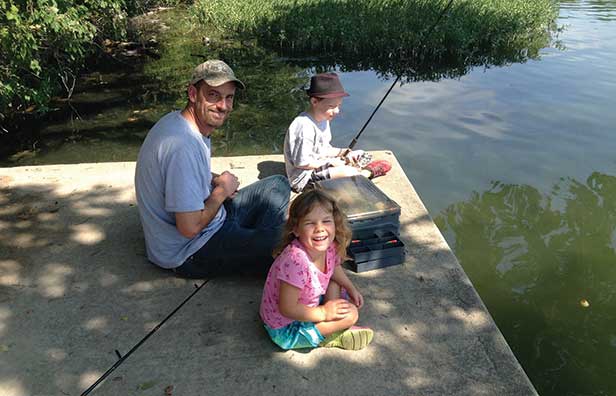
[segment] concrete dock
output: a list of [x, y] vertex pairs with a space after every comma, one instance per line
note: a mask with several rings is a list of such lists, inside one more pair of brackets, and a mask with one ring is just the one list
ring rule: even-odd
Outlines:
[[[350, 276], [367, 300], [360, 313], [360, 324], [374, 328], [376, 337], [370, 346], [359, 352], [320, 348], [309, 351], [282, 351], [269, 340], [257, 315], [264, 278], [255, 277], [233, 277], [210, 280], [199, 292], [92, 391], [91, 395], [149, 395], [153, 396], [234, 395], [531, 395], [537, 394], [487, 310], [392, 153], [383, 150], [373, 155], [393, 162], [391, 173], [374, 181], [378, 187], [401, 206], [401, 238], [407, 247], [406, 262], [400, 265]], [[108, 163], [0, 168], [0, 396], [80, 395], [118, 361], [118, 354], [125, 355], [203, 282], [181, 279], [148, 263], [133, 188], [134, 163]], [[231, 170], [244, 185], [283, 170], [283, 159], [279, 155], [240, 157], [216, 157], [212, 161], [214, 171]]]

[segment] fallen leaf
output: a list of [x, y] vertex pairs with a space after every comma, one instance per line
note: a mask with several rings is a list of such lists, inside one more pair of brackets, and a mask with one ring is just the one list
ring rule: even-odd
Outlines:
[[142, 390], [146, 390], [152, 388], [156, 383], [156, 381], [148, 381], [138, 385], [137, 389]]
[[27, 207], [17, 214], [17, 217], [22, 220], [27, 220], [29, 219], [36, 214], [37, 214], [37, 209], [32, 207]]

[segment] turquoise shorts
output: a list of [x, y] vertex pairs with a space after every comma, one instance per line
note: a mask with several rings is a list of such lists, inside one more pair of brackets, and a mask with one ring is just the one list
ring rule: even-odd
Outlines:
[[307, 348], [313, 348], [318, 347], [320, 343], [325, 339], [313, 322], [306, 322], [294, 321], [288, 325], [277, 329], [273, 329], [264, 324], [265, 328], [273, 342], [285, 350]]

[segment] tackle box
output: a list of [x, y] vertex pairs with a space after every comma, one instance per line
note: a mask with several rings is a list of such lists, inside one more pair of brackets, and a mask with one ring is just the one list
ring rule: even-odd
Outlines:
[[340, 207], [345, 213], [353, 235], [351, 244], [348, 249], [348, 255], [353, 259], [346, 264], [356, 273], [403, 263], [405, 252], [404, 244], [399, 240], [400, 217], [400, 206], [386, 195], [369, 179], [363, 176], [352, 176], [343, 178], [323, 180], [317, 183], [319, 187], [327, 192], [336, 199]]
[[353, 240], [348, 249], [348, 254], [353, 260], [347, 262], [347, 266], [355, 272], [362, 272], [403, 263], [405, 258], [405, 245], [394, 232], [388, 231], [383, 232], [377, 230], [370, 238]]

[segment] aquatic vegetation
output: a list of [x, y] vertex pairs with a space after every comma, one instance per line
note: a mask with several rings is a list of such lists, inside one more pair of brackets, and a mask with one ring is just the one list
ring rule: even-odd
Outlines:
[[255, 39], [262, 45], [274, 49], [291, 58], [305, 59], [312, 58], [346, 70], [362, 70], [373, 69], [385, 75], [403, 75], [408, 80], [432, 80], [463, 75], [473, 66], [490, 66], [524, 61], [538, 56], [538, 50], [550, 43], [550, 32], [558, 11], [556, 4], [551, 0], [455, 0], [433, 32], [427, 33], [446, 6], [448, 0], [247, 0], [240, 2], [229, 0], [197, 0], [192, 9], [197, 19], [205, 25], [243, 39]]

